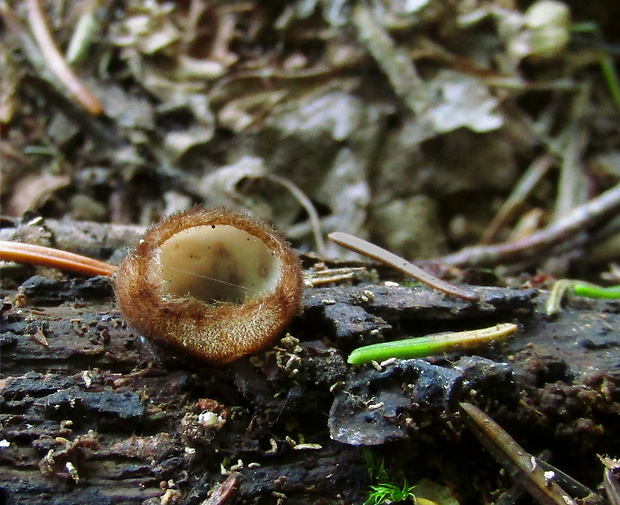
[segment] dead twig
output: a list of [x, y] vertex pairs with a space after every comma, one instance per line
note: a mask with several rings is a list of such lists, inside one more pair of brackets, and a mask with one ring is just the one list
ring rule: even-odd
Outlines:
[[425, 264], [438, 263], [448, 265], [464, 267], [490, 267], [521, 262], [526, 262], [530, 265], [541, 259], [545, 255], [551, 254], [553, 250], [569, 241], [573, 241], [572, 248], [584, 245], [589, 237], [585, 232], [603, 219], [608, 217], [620, 209], [620, 184], [575, 209], [567, 215], [546, 228], [535, 233], [524, 239], [513, 242], [489, 246], [477, 246], [465, 248], [456, 253], [432, 260], [418, 262], [418, 264]]
[[484, 233], [481, 239], [481, 244], [486, 245], [492, 243], [501, 228], [514, 217], [521, 207], [526, 199], [538, 184], [545, 176], [553, 166], [556, 158], [553, 154], [546, 154], [533, 161], [513, 190], [509, 197], [504, 203], [491, 223]]

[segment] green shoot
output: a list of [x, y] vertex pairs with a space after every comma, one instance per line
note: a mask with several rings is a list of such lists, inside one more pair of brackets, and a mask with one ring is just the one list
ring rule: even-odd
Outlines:
[[555, 315], [561, 311], [561, 303], [567, 291], [570, 290], [576, 295], [582, 297], [615, 300], [620, 299], [620, 285], [605, 287], [601, 287], [597, 285], [581, 281], [566, 279], [556, 281], [552, 288], [546, 304], [546, 311], [547, 315]]
[[384, 459], [376, 460], [371, 450], [363, 450], [363, 457], [366, 464], [370, 480], [375, 482], [376, 484], [370, 486], [369, 496], [363, 505], [386, 505], [411, 499], [415, 501], [415, 496], [413, 490], [416, 486], [409, 486], [405, 478], [401, 487], [394, 484], [386, 468]]
[[373, 344], [355, 349], [349, 356], [347, 360], [349, 364], [360, 364], [371, 363], [372, 361], [381, 362], [391, 358], [411, 359], [442, 354], [448, 352], [459, 351], [498, 340], [518, 331], [518, 325], [511, 323], [504, 323], [488, 328], [459, 332], [434, 334], [423, 337]]
[[620, 299], [620, 285], [605, 287], [601, 287], [587, 283], [575, 283], [573, 287], [574, 293], [579, 296], [591, 298], [598, 298], [614, 300]]
[[370, 486], [372, 490], [364, 504], [365, 505], [379, 505], [396, 503], [411, 499], [415, 501], [415, 495], [413, 490], [416, 486], [409, 486], [406, 480], [404, 480], [402, 487], [400, 487], [390, 483], [386, 483]]

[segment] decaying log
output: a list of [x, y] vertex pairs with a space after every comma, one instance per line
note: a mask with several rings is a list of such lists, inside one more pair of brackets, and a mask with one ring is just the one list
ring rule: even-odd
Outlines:
[[[594, 465], [596, 452], [618, 454], [617, 420], [620, 413], [620, 318], [617, 302], [570, 299], [564, 312], [550, 320], [540, 310], [545, 295], [533, 290], [480, 288], [481, 304], [454, 300], [425, 288], [372, 284], [308, 288], [304, 295], [305, 313], [293, 322], [288, 336], [270, 350], [221, 368], [208, 368], [179, 357], [162, 356], [125, 323], [115, 304], [108, 278], [51, 280], [36, 276], [22, 283], [20, 289], [3, 290], [0, 398], [2, 429], [0, 453], [0, 489], [6, 503], [199, 503], [233, 472], [223, 504], [239, 498], [246, 503], [273, 503], [286, 496], [288, 503], [310, 503], [321, 499], [344, 503], [363, 503], [369, 484], [360, 447], [369, 446], [397, 453], [415, 445], [418, 455], [448, 464], [461, 459], [459, 445], [483, 463], [462, 471], [497, 473], [497, 469], [466, 434], [454, 405], [466, 397], [486, 409], [531, 449], [549, 449], [575, 478], [592, 478], [582, 464]], [[479, 350], [472, 356], [450, 356], [400, 361], [382, 368], [346, 366], [345, 354], [356, 346], [373, 341], [431, 332], [482, 327], [502, 321], [518, 321], [520, 333], [505, 344]]]

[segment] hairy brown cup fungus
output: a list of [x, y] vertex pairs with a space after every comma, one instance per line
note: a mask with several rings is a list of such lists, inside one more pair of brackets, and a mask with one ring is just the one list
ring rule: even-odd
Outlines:
[[182, 350], [194, 356], [211, 362], [226, 363], [262, 349], [274, 340], [299, 310], [303, 284], [299, 259], [281, 235], [268, 225], [250, 217], [220, 209], [210, 210], [197, 208], [165, 219], [159, 224], [148, 230], [120, 266], [116, 278], [116, 292], [120, 307], [128, 322], [154, 340]]

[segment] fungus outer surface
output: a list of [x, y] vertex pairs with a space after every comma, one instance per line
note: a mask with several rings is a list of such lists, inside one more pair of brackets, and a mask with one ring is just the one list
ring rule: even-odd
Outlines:
[[271, 344], [300, 310], [303, 282], [300, 260], [281, 234], [262, 221], [223, 209], [207, 209], [196, 207], [188, 211], [167, 217], [146, 232], [118, 268], [115, 280], [115, 290], [120, 309], [130, 324], [158, 343], [211, 363], [227, 363], [258, 351]]

